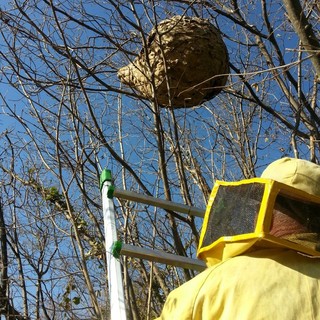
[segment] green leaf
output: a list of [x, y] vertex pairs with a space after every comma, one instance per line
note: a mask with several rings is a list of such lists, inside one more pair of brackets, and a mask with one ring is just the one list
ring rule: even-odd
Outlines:
[[74, 297], [72, 300], [72, 301], [75, 305], [79, 305], [80, 303], [80, 297]]

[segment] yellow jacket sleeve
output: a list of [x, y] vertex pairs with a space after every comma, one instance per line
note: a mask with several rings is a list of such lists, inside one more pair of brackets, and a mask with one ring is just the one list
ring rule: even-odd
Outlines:
[[209, 320], [213, 319], [226, 320], [261, 320], [266, 319], [275, 320], [320, 319], [320, 259], [307, 257], [290, 250], [282, 249], [267, 249], [257, 251], [251, 254], [232, 258], [207, 269], [196, 277], [171, 292], [167, 299], [162, 312], [158, 320]]

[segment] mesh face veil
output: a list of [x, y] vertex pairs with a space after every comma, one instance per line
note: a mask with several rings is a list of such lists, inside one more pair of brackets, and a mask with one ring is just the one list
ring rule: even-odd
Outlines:
[[286, 247], [313, 256], [320, 256], [320, 252], [314, 247], [304, 245], [301, 241], [289, 240], [276, 237], [270, 234], [275, 205], [284, 213], [297, 221], [310, 233], [320, 233], [320, 197], [308, 193], [271, 179], [255, 178], [236, 182], [229, 182], [217, 181], [212, 191], [208, 204], [201, 233], [198, 251], [198, 257], [204, 260], [208, 266], [231, 257], [238, 255], [250, 249], [254, 246], [269, 247]]

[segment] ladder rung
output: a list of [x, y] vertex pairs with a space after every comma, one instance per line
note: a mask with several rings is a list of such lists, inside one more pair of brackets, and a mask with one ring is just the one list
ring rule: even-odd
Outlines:
[[165, 200], [156, 198], [151, 196], [144, 195], [130, 191], [124, 190], [115, 189], [113, 195], [118, 198], [137, 202], [152, 205], [156, 207], [161, 207], [161, 208], [179, 212], [203, 218], [205, 213], [205, 209], [201, 209], [199, 208], [181, 204]]
[[203, 271], [206, 267], [205, 263], [201, 260], [195, 259], [190, 258], [173, 254], [163, 252], [163, 251], [139, 247], [127, 244], [122, 244], [121, 254], [137, 258], [144, 259], [152, 261], [171, 265], [179, 267], [186, 269], [191, 269], [199, 271]]

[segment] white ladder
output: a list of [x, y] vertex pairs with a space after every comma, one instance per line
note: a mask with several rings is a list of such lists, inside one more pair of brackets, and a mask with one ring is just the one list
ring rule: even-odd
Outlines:
[[104, 169], [100, 176], [100, 186], [102, 199], [104, 222], [105, 242], [107, 262], [109, 291], [111, 320], [126, 320], [126, 312], [124, 294], [122, 280], [122, 273], [119, 258], [120, 254], [138, 258], [189, 269], [200, 271], [204, 270], [206, 266], [203, 261], [173, 254], [166, 253], [162, 251], [143, 248], [119, 242], [117, 238], [115, 215], [113, 197], [114, 197], [146, 204], [198, 217], [204, 217], [205, 210], [177, 203], [140, 194], [134, 192], [115, 189], [112, 183], [111, 170]]

